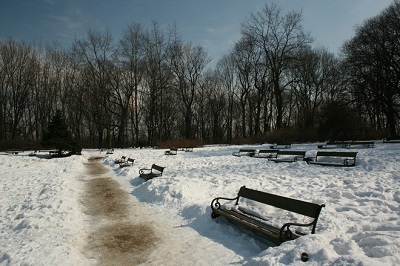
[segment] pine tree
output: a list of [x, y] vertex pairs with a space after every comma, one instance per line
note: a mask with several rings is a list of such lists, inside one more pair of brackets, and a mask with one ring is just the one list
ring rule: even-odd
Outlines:
[[60, 110], [57, 110], [51, 121], [48, 126], [48, 130], [43, 134], [42, 144], [44, 147], [57, 149], [59, 157], [63, 153], [61, 152], [66, 151], [70, 154], [80, 154], [81, 150], [80, 146], [74, 139], [66, 124], [62, 114]]

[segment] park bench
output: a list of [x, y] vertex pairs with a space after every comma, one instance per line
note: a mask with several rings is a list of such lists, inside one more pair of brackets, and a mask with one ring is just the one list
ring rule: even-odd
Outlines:
[[[325, 205], [321, 205], [277, 195], [251, 189], [242, 186], [238, 192], [237, 197], [233, 198], [218, 197], [212, 200], [211, 204], [212, 212], [211, 217], [215, 218], [219, 216], [223, 216], [228, 220], [239, 224], [274, 243], [279, 244], [285, 241], [295, 239], [306, 234], [304, 227], [308, 228], [314, 235], [318, 218], [321, 210]], [[268, 216], [259, 214], [257, 210], [250, 208], [250, 206], [257, 206], [254, 204], [243, 207], [239, 206], [240, 198], [248, 199], [245, 202], [253, 201], [291, 212], [286, 216], [291, 217], [289, 221], [285, 220], [285, 217], [277, 216], [278, 213], [269, 213]], [[303, 217], [297, 217], [293, 220], [296, 215], [291, 213], [295, 213], [312, 218], [305, 222]], [[227, 206], [225, 202], [231, 202]], [[294, 230], [289, 227], [294, 226]]]
[[165, 168], [166, 167], [162, 167], [155, 164], [153, 164], [150, 169], [146, 168], [143, 168], [139, 170], [139, 176], [144, 179], [146, 180], [153, 179], [151, 178], [162, 176], [163, 172], [163, 171]]
[[326, 149], [345, 148], [353, 148], [357, 147], [368, 148], [373, 148], [375, 147], [375, 143], [372, 141], [349, 141], [345, 142], [327, 142], [326, 144], [322, 145], [318, 145], [318, 148], [321, 149]]
[[239, 157], [242, 156], [254, 156], [256, 152], [256, 150], [254, 149], [241, 149], [237, 152], [233, 152], [232, 155], [235, 156]]
[[275, 162], [294, 162], [305, 159], [304, 158], [306, 153], [306, 151], [290, 150], [280, 150], [277, 152], [277, 156], [274, 158], [268, 159]]
[[273, 149], [269, 150], [260, 150], [256, 151], [256, 152], [253, 157], [258, 158], [266, 158], [268, 159], [277, 158], [277, 154], [279, 150]]
[[176, 148], [172, 148], [169, 150], [164, 152], [166, 153], [163, 154], [168, 155], [177, 155], [177, 153], [178, 149]]
[[124, 162], [119, 164], [120, 168], [131, 166], [133, 166], [134, 162], [135, 159], [129, 158]]
[[115, 164], [119, 164], [127, 162], [126, 161], [126, 156], [121, 156], [121, 158], [120, 159], [116, 159], [114, 162]]
[[6, 151], [7, 154], [18, 155], [19, 153], [23, 153], [25, 151], [23, 150], [10, 150]]
[[272, 145], [271, 144], [270, 149], [289, 149], [291, 148], [291, 144], [289, 143], [278, 143], [276, 144]]
[[310, 164], [315, 164], [329, 166], [355, 166], [356, 162], [356, 158], [357, 152], [352, 152], [330, 151], [318, 151], [315, 157], [311, 157], [305, 158], [309, 165]]
[[350, 147], [349, 142], [326, 142], [326, 144], [322, 145], [318, 145], [318, 148], [321, 149], [327, 149], [344, 148], [348, 148]]
[[389, 137], [384, 139], [383, 138], [383, 143], [400, 143], [400, 137]]
[[375, 146], [375, 145], [374, 141], [352, 141], [354, 142], [349, 142], [349, 148], [363, 147], [364, 148], [374, 148]]

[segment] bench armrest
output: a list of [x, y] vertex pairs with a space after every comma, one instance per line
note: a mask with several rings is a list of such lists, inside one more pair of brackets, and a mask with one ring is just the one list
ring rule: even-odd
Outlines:
[[140, 175], [145, 174], [151, 172], [151, 169], [145, 168], [141, 168], [143, 169], [139, 169], [139, 173]]
[[317, 220], [318, 219], [313, 219], [315, 220], [310, 223], [305, 224], [295, 223], [286, 223], [281, 227], [279, 235], [280, 239], [281, 243], [282, 242], [293, 239], [293, 233], [290, 229], [289, 227], [293, 225], [293, 226], [297, 226], [308, 227], [313, 226], [312, 232], [310, 233], [314, 234], [315, 232], [315, 227]]
[[343, 160], [343, 164], [346, 166], [355, 165], [355, 158], [347, 158]]
[[213, 199], [211, 203], [211, 207], [213, 211], [211, 215], [213, 219], [219, 216], [214, 213], [215, 208], [216, 209], [220, 209], [221, 205], [220, 200], [232, 201], [236, 200], [236, 204], [238, 203], [239, 197], [240, 196], [238, 196], [234, 198], [218, 197]]

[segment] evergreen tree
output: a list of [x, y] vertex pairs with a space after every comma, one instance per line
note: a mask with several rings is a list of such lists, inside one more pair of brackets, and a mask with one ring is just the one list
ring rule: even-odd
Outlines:
[[62, 114], [60, 110], [57, 110], [51, 121], [48, 126], [48, 130], [44, 133], [42, 143], [43, 146], [49, 148], [54, 148], [58, 150], [58, 155], [62, 155], [62, 151], [67, 151], [71, 154], [81, 154], [81, 147], [74, 139], [66, 124]]

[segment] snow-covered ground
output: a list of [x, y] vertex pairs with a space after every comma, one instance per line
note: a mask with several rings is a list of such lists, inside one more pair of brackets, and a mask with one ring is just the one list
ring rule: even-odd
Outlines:
[[[388, 144], [376, 141], [376, 148], [350, 149], [358, 152], [356, 167], [332, 167], [309, 165], [305, 162], [285, 163], [275, 163], [264, 159], [231, 156], [243, 146], [209, 146], [189, 152], [178, 151], [178, 155], [166, 156], [163, 149], [116, 149], [113, 154], [107, 155], [96, 150], [84, 150], [83, 155], [48, 160], [28, 156], [28, 152], [16, 155], [0, 155], [0, 265], [97, 265], [96, 257], [87, 252], [87, 245], [97, 218], [84, 210], [88, 174], [87, 167], [88, 158], [92, 156], [105, 156], [100, 162], [110, 170], [106, 175], [119, 184], [121, 189], [127, 194], [128, 207], [136, 208], [138, 203], [144, 211], [138, 215], [133, 208], [131, 218], [153, 225], [157, 231], [156, 245], [143, 263], [153, 265], [263, 265], [304, 265], [299, 256], [306, 251], [309, 255], [308, 265], [400, 265], [400, 144]], [[242, 185], [250, 188], [326, 205], [322, 211], [314, 235], [307, 235], [277, 246], [270, 246], [220, 218], [211, 219], [210, 201], [217, 196], [234, 197]], [[166, 167], [163, 176], [144, 182], [138, 175], [138, 169], [150, 167], [154, 163]], [[318, 143], [292, 145], [292, 150], [307, 150], [307, 156], [316, 155]], [[119, 168], [113, 161], [123, 155], [135, 159], [133, 167]], [[267, 149], [269, 145], [245, 146], [244, 148]], [[260, 206], [258, 212], [274, 212], [272, 208], [265, 206], [264, 211]]]

